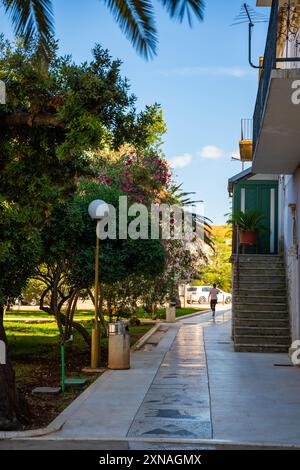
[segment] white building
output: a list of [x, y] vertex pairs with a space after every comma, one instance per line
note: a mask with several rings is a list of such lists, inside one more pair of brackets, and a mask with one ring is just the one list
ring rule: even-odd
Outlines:
[[299, 251], [300, 229], [300, 1], [284, 0], [257, 0], [257, 6], [271, 6], [269, 27], [264, 56], [263, 69], [259, 85], [257, 98], [253, 120], [253, 162], [252, 169], [254, 173], [279, 175], [279, 241], [280, 249], [284, 254], [287, 274], [288, 294], [292, 342], [300, 338], [300, 266]]

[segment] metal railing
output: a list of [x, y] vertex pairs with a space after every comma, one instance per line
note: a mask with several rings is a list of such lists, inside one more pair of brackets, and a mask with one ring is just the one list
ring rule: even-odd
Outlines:
[[276, 68], [277, 33], [278, 15], [278, 7], [279, 3], [278, 0], [273, 0], [270, 18], [263, 63], [263, 67], [260, 79], [253, 119], [253, 152], [254, 154], [261, 126], [263, 114], [269, 86], [272, 70]]
[[247, 140], [252, 141], [253, 137], [253, 120], [252, 118], [249, 118], [245, 119], [241, 119], [241, 140]]

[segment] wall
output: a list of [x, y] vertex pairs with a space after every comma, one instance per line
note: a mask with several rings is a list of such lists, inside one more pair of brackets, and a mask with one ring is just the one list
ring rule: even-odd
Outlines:
[[[300, 339], [300, 286], [299, 288], [300, 276], [299, 244], [300, 236], [300, 168], [291, 176], [285, 176], [281, 178], [280, 183], [281, 222], [280, 233], [284, 250], [285, 259], [287, 271], [288, 295], [292, 335], [292, 341]], [[291, 204], [296, 204], [294, 215], [292, 209]]]

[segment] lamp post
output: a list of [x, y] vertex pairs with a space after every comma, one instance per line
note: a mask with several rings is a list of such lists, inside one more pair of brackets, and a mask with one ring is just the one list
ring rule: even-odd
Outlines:
[[6, 88], [5, 84], [1, 79], [0, 81], [0, 104], [1, 104], [5, 105], [6, 103]]
[[100, 339], [100, 331], [98, 317], [98, 310], [99, 288], [99, 239], [97, 231], [99, 221], [108, 215], [109, 211], [108, 205], [102, 200], [95, 200], [90, 203], [88, 208], [88, 212], [91, 218], [97, 221], [96, 234], [95, 264], [95, 315], [94, 324], [92, 329], [91, 346], [91, 369], [97, 369], [99, 365]]

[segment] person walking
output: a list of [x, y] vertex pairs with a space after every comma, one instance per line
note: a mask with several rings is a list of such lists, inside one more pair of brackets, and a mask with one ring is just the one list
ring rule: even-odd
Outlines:
[[215, 317], [216, 305], [218, 301], [218, 294], [220, 293], [219, 289], [217, 289], [216, 285], [214, 282], [213, 286], [210, 291], [208, 297], [209, 302], [210, 300], [210, 305], [212, 312], [212, 316], [214, 320]]

